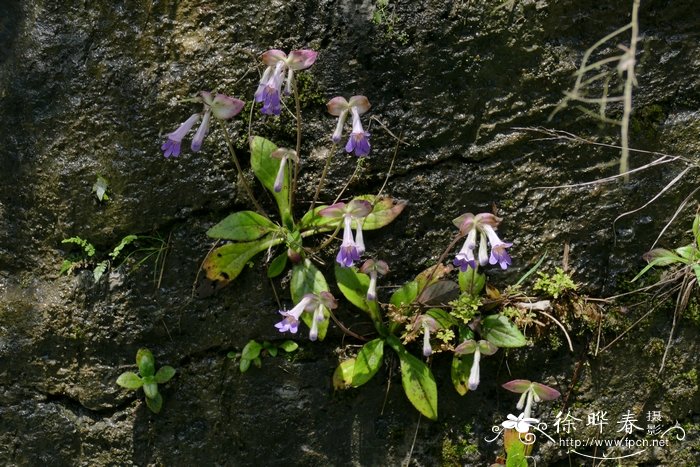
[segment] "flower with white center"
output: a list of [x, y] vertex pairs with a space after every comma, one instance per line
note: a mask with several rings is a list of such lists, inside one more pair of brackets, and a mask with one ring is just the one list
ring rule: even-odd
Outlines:
[[[457, 218], [453, 222], [467, 238], [462, 248], [455, 258], [454, 263], [463, 272], [470, 268], [476, 268], [476, 260], [474, 256], [477, 234], [479, 238], [478, 261], [479, 265], [483, 266], [487, 264], [498, 264], [502, 269], [506, 269], [511, 263], [511, 259], [506, 249], [511, 247], [512, 243], [503, 242], [497, 235], [495, 231], [501, 219], [490, 213], [481, 213], [474, 216], [470, 212]], [[490, 254], [488, 248], [489, 243], [491, 247]]]
[[[342, 133], [348, 114], [352, 112], [353, 118], [353, 133], [357, 130], [364, 134], [359, 117], [370, 109], [371, 105], [365, 96], [354, 96], [350, 98], [349, 102], [341, 95], [330, 100], [327, 104], [328, 111], [331, 115], [339, 117], [336, 128], [332, 136], [332, 141], [337, 144], [342, 139]], [[360, 154], [356, 151], [357, 156], [369, 154], [369, 144], [367, 141], [367, 149], [364, 154]], [[351, 152], [353, 149], [348, 150], [346, 145], [347, 152]], [[352, 142], [349, 139], [348, 145]]]
[[274, 326], [281, 332], [288, 332], [297, 333], [301, 314], [307, 312], [313, 313], [312, 322], [309, 337], [312, 341], [317, 339], [318, 335], [318, 325], [325, 320], [325, 313], [326, 309], [333, 309], [337, 307], [337, 302], [330, 292], [324, 291], [317, 294], [306, 294], [299, 303], [289, 311], [281, 310], [278, 312], [285, 318]]

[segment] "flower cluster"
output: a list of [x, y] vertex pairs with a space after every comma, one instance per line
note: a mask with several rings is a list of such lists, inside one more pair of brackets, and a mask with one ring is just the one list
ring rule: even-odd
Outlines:
[[[511, 259], [506, 249], [512, 246], [512, 243], [503, 242], [497, 235], [495, 231], [500, 223], [501, 219], [490, 213], [482, 213], [475, 215], [467, 213], [454, 220], [454, 224], [460, 229], [460, 233], [466, 236], [466, 241], [454, 260], [454, 264], [459, 267], [461, 271], [465, 271], [469, 268], [477, 269], [477, 258], [473, 255], [477, 242], [477, 235], [479, 235], [478, 263], [482, 266], [489, 264], [498, 264], [504, 271], [511, 263]], [[491, 248], [489, 253], [487, 247], [487, 241]]]
[[369, 154], [371, 147], [369, 141], [370, 134], [364, 131], [360, 118], [360, 116], [368, 111], [371, 106], [368, 100], [365, 96], [352, 96], [349, 102], [343, 97], [339, 96], [330, 100], [327, 104], [328, 112], [332, 115], [338, 117], [338, 122], [335, 130], [332, 136], [332, 141], [337, 144], [340, 140], [342, 135], [342, 131], [346, 121], [349, 112], [352, 116], [352, 132], [345, 146], [345, 150], [349, 153], [354, 151], [355, 155], [359, 157], [363, 157]]
[[262, 54], [262, 61], [267, 67], [264, 72], [254, 96], [255, 102], [262, 102], [263, 106], [261, 112], [267, 115], [279, 115], [281, 112], [281, 89], [284, 79], [285, 72], [287, 73], [286, 80], [285, 94], [291, 95], [294, 72], [306, 69], [313, 65], [317, 57], [317, 52], [309, 49], [291, 51], [288, 57], [282, 50], [272, 49]]
[[274, 326], [281, 332], [286, 332], [297, 333], [300, 319], [302, 313], [307, 312], [312, 313], [312, 323], [309, 335], [310, 340], [315, 341], [318, 336], [318, 325], [326, 319], [326, 310], [335, 309], [337, 306], [337, 302], [331, 293], [325, 291], [318, 294], [308, 294], [304, 295], [300, 302], [289, 311], [281, 310], [279, 312], [284, 318]]
[[[342, 218], [344, 227], [342, 244], [335, 260], [342, 266], [347, 267], [353, 266], [355, 261], [359, 261], [360, 257], [365, 251], [365, 246], [363, 238], [362, 225], [365, 219], [372, 211], [372, 205], [368, 201], [355, 199], [346, 204], [342, 202], [329, 206], [320, 210], [319, 213], [322, 217], [337, 218]], [[352, 224], [354, 220], [356, 228], [356, 232], [354, 237], [352, 231]]]
[[181, 143], [186, 135], [201, 118], [202, 122], [196, 132], [191, 144], [191, 148], [193, 152], [197, 152], [201, 149], [204, 139], [208, 132], [211, 118], [212, 115], [219, 120], [226, 120], [231, 118], [240, 113], [245, 103], [241, 100], [218, 93], [214, 96], [209, 92], [205, 91], [201, 91], [195, 101], [203, 103], [204, 109], [202, 113], [194, 113], [174, 131], [167, 135], [167, 140], [161, 147], [166, 158], [171, 156], [175, 157], [179, 156], [181, 149]]

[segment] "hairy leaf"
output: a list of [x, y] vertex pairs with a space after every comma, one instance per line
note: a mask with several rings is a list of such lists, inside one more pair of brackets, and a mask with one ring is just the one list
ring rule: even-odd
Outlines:
[[241, 353], [242, 357], [248, 360], [252, 360], [258, 357], [263, 346], [254, 340], [250, 340], [244, 347]]
[[409, 400], [420, 413], [432, 420], [437, 420], [437, 389], [435, 380], [430, 370], [425, 363], [403, 349], [399, 354], [403, 388]]

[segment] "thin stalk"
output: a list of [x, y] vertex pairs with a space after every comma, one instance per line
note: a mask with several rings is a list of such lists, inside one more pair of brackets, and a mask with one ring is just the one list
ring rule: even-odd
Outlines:
[[323, 185], [324, 185], [327, 174], [329, 168], [336, 149], [335, 142], [331, 148], [330, 152], [327, 158], [318, 184], [316, 190], [312, 203], [311, 208], [312, 213], [318, 200], [319, 195]]
[[236, 154], [226, 125], [222, 125], [226, 144], [233, 161], [236, 167], [239, 177], [246, 192], [248, 196], [253, 203], [257, 211], [261, 214], [266, 216], [265, 212], [254, 196], [251, 189], [246, 180], [241, 166]]
[[[293, 93], [296, 109], [296, 129], [297, 133], [296, 146], [296, 154], [298, 158], [300, 158], [301, 142], [301, 124], [302, 126], [300, 103], [296, 81], [293, 81]], [[294, 200], [299, 172], [299, 163], [294, 163], [294, 173], [291, 186], [290, 197], [290, 210], [294, 205]]]
[[620, 162], [620, 174], [626, 174], [624, 178], [625, 182], [629, 181], [628, 168], [629, 151], [628, 142], [629, 122], [632, 109], [632, 89], [635, 83], [634, 69], [637, 43], [638, 39], [638, 12], [640, 0], [634, 0], [633, 5], [631, 23], [631, 32], [630, 47], [628, 53], [631, 58], [631, 62], [626, 69], [626, 79], [624, 89], [624, 100], [623, 115], [621, 123], [621, 140], [622, 152]]
[[359, 171], [363, 163], [364, 158], [359, 158], [356, 166], [355, 170], [345, 185], [335, 199], [333, 203], [333, 204], [337, 203], [342, 196], [345, 191], [352, 182]]

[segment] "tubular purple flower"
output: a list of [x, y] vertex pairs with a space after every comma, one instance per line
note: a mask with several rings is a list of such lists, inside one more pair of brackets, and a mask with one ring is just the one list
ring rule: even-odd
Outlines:
[[271, 49], [262, 54], [262, 61], [268, 66], [263, 74], [255, 94], [255, 102], [263, 102], [262, 113], [269, 115], [279, 115], [281, 112], [281, 102], [280, 97], [281, 87], [284, 79], [285, 69], [287, 72], [287, 77], [285, 91], [287, 95], [291, 94], [293, 77], [293, 72], [309, 68], [315, 61], [318, 53], [309, 49], [296, 50], [291, 52], [288, 57], [283, 51], [276, 49]]
[[274, 326], [281, 332], [290, 332], [295, 333], [298, 331], [299, 319], [302, 313], [311, 305], [312, 305], [316, 296], [312, 294], [306, 294], [298, 304], [288, 311], [284, 310], [280, 310], [279, 313], [285, 318]]
[[430, 342], [430, 333], [436, 331], [439, 326], [436, 320], [430, 316], [425, 314], [419, 316], [417, 320], [416, 324], [420, 324], [423, 335], [423, 355], [428, 358], [432, 353], [432, 348]]
[[[344, 224], [343, 239], [340, 249], [335, 260], [342, 266], [347, 267], [353, 266], [354, 262], [359, 260], [361, 253], [358, 252], [358, 246], [352, 233], [352, 221], [354, 218], [356, 222], [370, 214], [372, 210], [372, 206], [368, 201], [363, 200], [354, 199], [346, 204], [341, 202], [327, 207], [320, 210], [319, 214], [323, 217], [338, 218], [342, 216]], [[359, 247], [364, 249], [364, 243]]]
[[359, 113], [357, 107], [351, 107], [353, 130], [344, 149], [349, 153], [354, 151], [355, 155], [359, 157], [363, 157], [369, 154], [371, 147], [369, 140], [370, 134], [364, 131], [360, 119]]
[[462, 272], [466, 271], [469, 268], [476, 269], [477, 265], [475, 260], [473, 251], [476, 245], [475, 241], [477, 232], [476, 229], [472, 229], [469, 233], [462, 248], [453, 261], [454, 265], [459, 267]]
[[[340, 140], [342, 136], [342, 131], [346, 121], [348, 114], [352, 109], [356, 109], [358, 117], [368, 111], [371, 106], [368, 100], [365, 96], [352, 96], [349, 102], [341, 96], [337, 96], [329, 101], [327, 105], [328, 112], [332, 115], [338, 117], [336, 128], [331, 138], [333, 142], [337, 144]], [[355, 118], [353, 117], [353, 123]]]
[[500, 240], [491, 225], [483, 224], [481, 226], [482, 232], [486, 234], [491, 245], [491, 252], [489, 260], [490, 265], [498, 263], [501, 268], [505, 270], [511, 263], [511, 259], [506, 250], [508, 248], [512, 246], [512, 243], [507, 243]]
[[267, 115], [279, 115], [281, 112], [281, 100], [280, 96], [281, 88], [284, 77], [284, 61], [281, 60], [276, 62], [271, 72], [264, 72], [263, 79], [267, 76], [267, 80], [263, 82], [262, 78], [254, 97], [256, 102], [262, 102], [263, 106], [261, 112]]
[[318, 325], [325, 320], [324, 309], [335, 309], [337, 306], [337, 302], [330, 292], [324, 291], [319, 294], [316, 298], [316, 308], [315, 306], [309, 337], [309, 339], [313, 341], [317, 340], [318, 336]]
[[169, 158], [172, 154], [173, 158], [179, 156], [180, 152], [182, 139], [191, 129], [201, 116], [198, 112], [192, 115], [173, 132], [167, 135], [167, 141], [160, 147], [164, 152], [164, 157]]
[[349, 267], [353, 266], [354, 262], [360, 260], [360, 255], [358, 251], [357, 246], [353, 237], [351, 226], [352, 222], [351, 216], [347, 215], [344, 218], [344, 225], [343, 240], [339, 251], [335, 260], [342, 266]]
[[209, 128], [209, 124], [211, 116], [211, 111], [207, 110], [205, 113], [201, 123], [192, 141], [191, 146], [191, 150], [194, 152], [199, 152], [203, 143], [203, 141], [208, 132]]

